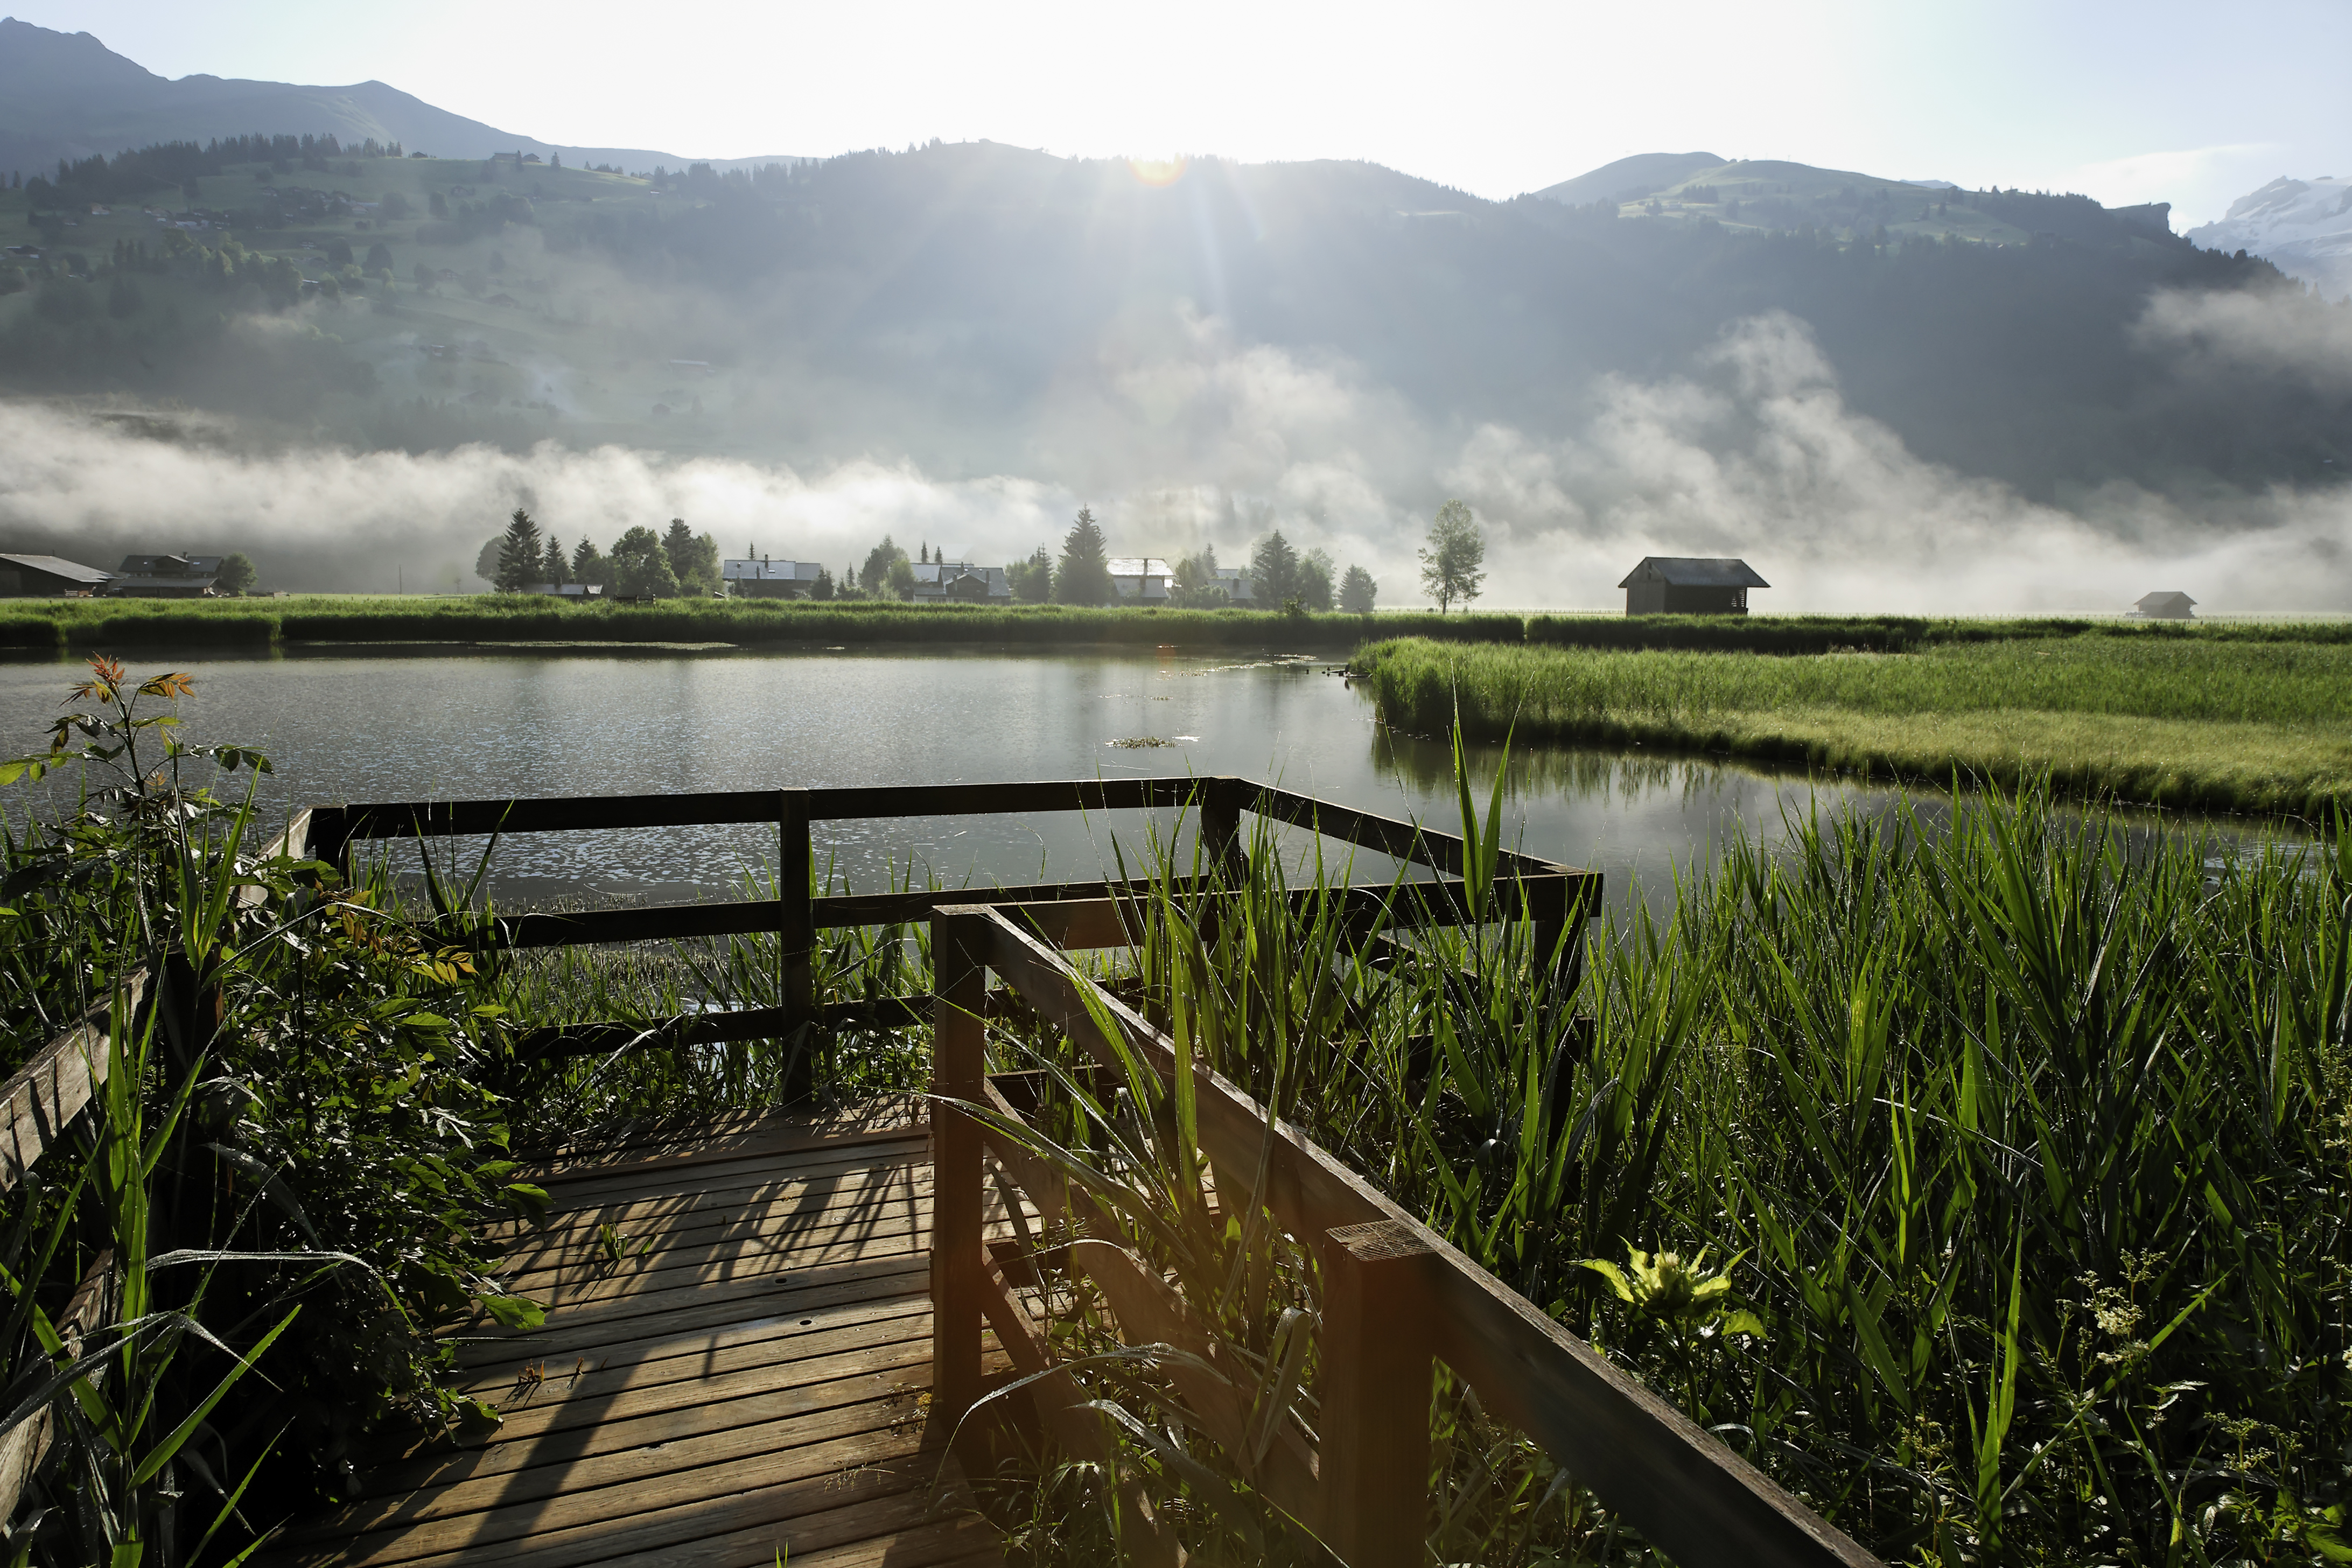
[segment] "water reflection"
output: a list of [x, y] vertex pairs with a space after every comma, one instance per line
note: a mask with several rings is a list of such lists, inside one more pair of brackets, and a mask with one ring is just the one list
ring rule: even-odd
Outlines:
[[[1452, 831], [1459, 825], [1447, 743], [1381, 730], [1365, 696], [1303, 658], [1125, 649], [1036, 652], [930, 648], [551, 656], [504, 650], [433, 658], [355, 652], [271, 659], [135, 658], [134, 668], [190, 670], [199, 694], [184, 707], [184, 739], [257, 744], [278, 765], [264, 784], [265, 805], [992, 781], [1194, 773], [1234, 773]], [[1675, 868], [1707, 863], [1736, 832], [1775, 844], [1810, 811], [1891, 813], [1907, 795], [1890, 785], [1643, 752], [1518, 747], [1508, 760], [1509, 832], [1523, 851], [1603, 871], [1613, 906], [1670, 901]], [[1148, 832], [1145, 813], [833, 822], [816, 828], [818, 858], [860, 891], [908, 874], [949, 886], [1099, 877], [1111, 866], [1113, 837], [1131, 851]], [[775, 866], [774, 833], [753, 826], [512, 837], [499, 845], [494, 887], [502, 899], [665, 899], [724, 894]], [[0, 665], [0, 755], [38, 748], [73, 671], [47, 663]], [[1469, 755], [1482, 803], [1503, 749], [1482, 744]], [[1942, 796], [1909, 795], [1939, 820]], [[1359, 875], [1381, 874], [1383, 862], [1360, 855]], [[50, 799], [69, 805], [70, 785], [59, 780]]]

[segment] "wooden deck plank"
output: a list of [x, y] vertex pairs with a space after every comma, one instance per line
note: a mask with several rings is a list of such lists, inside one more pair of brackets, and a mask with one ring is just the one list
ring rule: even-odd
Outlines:
[[[278, 1568], [332, 1563], [371, 1568], [590, 1568], [590, 1564], [770, 1565], [782, 1551], [796, 1563], [847, 1568], [999, 1562], [996, 1542], [926, 1424], [930, 1372], [929, 1132], [900, 1105], [886, 1113], [825, 1119], [749, 1118], [710, 1128], [709, 1146], [683, 1147], [668, 1131], [535, 1175], [552, 1198], [545, 1224], [502, 1226], [509, 1252], [500, 1278], [549, 1308], [541, 1328], [518, 1332], [478, 1321], [454, 1331], [458, 1389], [500, 1406], [503, 1424], [478, 1444], [382, 1442], [353, 1503], [277, 1542], [264, 1562]], [[1012, 1233], [1001, 1199], [992, 1199], [991, 1234]], [[625, 1239], [618, 1261], [603, 1241], [606, 1225]]]

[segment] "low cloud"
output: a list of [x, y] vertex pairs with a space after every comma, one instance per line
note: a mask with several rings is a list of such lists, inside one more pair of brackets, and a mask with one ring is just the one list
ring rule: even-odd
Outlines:
[[[1118, 552], [1173, 555], [1210, 542], [1231, 563], [1269, 527], [1376, 574], [1384, 605], [1420, 603], [1413, 553], [1439, 501], [1456, 494], [1471, 503], [1490, 534], [1486, 605], [1598, 609], [1622, 603], [1614, 584], [1643, 554], [1739, 554], [1775, 584], [1757, 601], [1769, 610], [2011, 613], [2122, 609], [2150, 589], [2185, 589], [2214, 611], [2336, 610], [2352, 598], [2352, 493], [2341, 488], [2182, 500], [2116, 486], [2062, 510], [1916, 458], [1887, 427], [1853, 410], [1804, 323], [1778, 313], [1740, 322], [1680, 376], [1601, 381], [1566, 431], [1433, 424], [1352, 362], [1237, 342], [1216, 318], [1183, 312], [1131, 322], [1048, 390], [993, 471], [946, 478], [889, 453], [801, 469], [773, 461], [547, 444], [516, 455], [480, 446], [420, 456], [331, 447], [246, 448], [233, 426], [194, 416], [102, 414], [58, 405], [0, 404], [0, 533], [9, 548], [47, 550], [102, 566], [130, 549], [248, 550], [271, 587], [479, 587], [470, 566], [510, 508], [524, 504], [565, 543], [682, 516], [722, 547], [849, 566], [884, 533], [989, 563], [1058, 543], [1078, 505], [1093, 506]], [[2235, 296], [2155, 300], [2141, 330], [2180, 353], [2288, 363], [2315, 377], [2345, 374], [2352, 342], [2299, 339]]]

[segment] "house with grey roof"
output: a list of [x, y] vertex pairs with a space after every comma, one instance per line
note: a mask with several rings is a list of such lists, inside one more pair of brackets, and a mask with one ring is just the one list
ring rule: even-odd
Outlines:
[[1748, 588], [1770, 585], [1742, 560], [1735, 558], [1645, 557], [1618, 585], [1626, 592], [1626, 615], [1671, 615], [1747, 614]]
[[2137, 600], [2132, 615], [2139, 618], [2189, 620], [2194, 618], [2193, 606], [2197, 602], [2183, 591], [2153, 592]]
[[109, 576], [104, 591], [108, 596], [180, 598], [214, 596], [225, 557], [217, 555], [175, 554], [141, 554], [125, 556], [120, 568]]

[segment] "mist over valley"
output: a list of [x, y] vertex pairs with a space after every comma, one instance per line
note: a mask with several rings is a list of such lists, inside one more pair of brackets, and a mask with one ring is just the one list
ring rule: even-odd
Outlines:
[[722, 548], [851, 565], [883, 534], [992, 564], [1055, 543], [1081, 505], [1101, 518], [1114, 552], [1175, 557], [1210, 544], [1231, 562], [1270, 529], [1377, 576], [1384, 605], [1417, 600], [1414, 552], [1441, 501], [1467, 500], [1489, 537], [1492, 604], [1600, 607], [1643, 554], [1739, 554], [1766, 571], [1769, 609], [2002, 611], [2118, 608], [2151, 587], [2187, 584], [2223, 609], [2315, 610], [2342, 603], [2352, 516], [2341, 479], [2352, 396], [2352, 313], [2258, 258], [2203, 249], [2170, 232], [2166, 211], [1697, 153], [1629, 159], [1528, 196], [1493, 202], [1367, 163], [1078, 160], [981, 142], [721, 166], [642, 166], [520, 139], [504, 153], [342, 141], [259, 137], [24, 170], [0, 216], [25, 242], [0, 267], [0, 521], [15, 548], [89, 559], [139, 549], [247, 550], [273, 589], [481, 591], [476, 553], [516, 505], [567, 542], [682, 517]]

